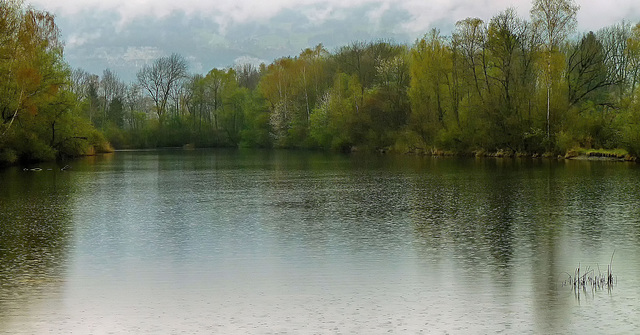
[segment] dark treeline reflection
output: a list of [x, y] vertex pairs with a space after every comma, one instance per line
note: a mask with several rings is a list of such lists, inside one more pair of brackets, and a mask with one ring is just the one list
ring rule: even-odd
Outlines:
[[[248, 169], [254, 173], [267, 167], [266, 181], [250, 185], [259, 203], [276, 207], [280, 224], [301, 223], [326, 234], [325, 227], [317, 228], [323, 222], [340, 222], [340, 230], [351, 224], [361, 238], [363, 231], [371, 230], [370, 241], [404, 233], [398, 226], [409, 222], [419, 236], [415, 242], [424, 246], [432, 257], [453, 248], [462, 263], [472, 266], [480, 259], [489, 259], [494, 266], [508, 268], [513, 265], [515, 249], [528, 253], [543, 255], [556, 245], [563, 232], [575, 231], [584, 245], [597, 243], [599, 235], [607, 231], [608, 219], [625, 219], [637, 222], [632, 216], [639, 211], [630, 205], [640, 200], [632, 190], [639, 185], [636, 179], [639, 172], [634, 165], [601, 162], [555, 161], [523, 159], [450, 159], [361, 155], [337, 156], [313, 153], [274, 152], [254, 161], [247, 155], [243, 164], [249, 166], [259, 160], [265, 166], [254, 165]], [[241, 175], [229, 179], [241, 182]]]
[[430, 171], [417, 178], [411, 191], [412, 211], [411, 216], [420, 234], [437, 246], [448, 240], [464, 241], [486, 245], [498, 264], [509, 265], [515, 234], [520, 239], [526, 238], [526, 243], [535, 250], [556, 239], [567, 227], [585, 233], [586, 242], [591, 242], [606, 229], [607, 217], [637, 212], [628, 205], [640, 200], [631, 189], [637, 186], [637, 168], [632, 165], [625, 165], [569, 161], [559, 162], [523, 160], [433, 160]]
[[[9, 311], [9, 316], [17, 305], [21, 308], [32, 298], [38, 296], [39, 292], [46, 290], [51, 294], [61, 288], [72, 234], [70, 207], [73, 195], [73, 188], [69, 183], [69, 174], [56, 169], [39, 171], [23, 171], [14, 167], [4, 170], [0, 170], [0, 242], [0, 310]], [[8, 313], [0, 313], [0, 318], [6, 317]]]

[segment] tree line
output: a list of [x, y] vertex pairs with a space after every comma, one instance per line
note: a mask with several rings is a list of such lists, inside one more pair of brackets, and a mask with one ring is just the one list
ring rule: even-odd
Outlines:
[[[475, 17], [458, 21], [450, 36], [444, 36], [435, 28], [409, 46], [390, 41], [354, 42], [330, 52], [321, 45], [303, 50], [298, 56], [280, 58], [267, 65], [242, 64], [226, 69], [213, 69], [205, 75], [189, 74], [186, 59], [178, 54], [159, 58], [139, 70], [133, 83], [125, 84], [108, 68], [100, 77], [79, 69], [69, 71], [62, 59], [61, 47], [47, 49], [61, 65], [57, 96], [67, 96], [67, 105], [52, 101], [42, 101], [47, 106], [33, 115], [18, 94], [28, 86], [18, 68], [8, 73], [16, 77], [10, 96], [5, 96], [2, 131], [19, 128], [11, 125], [13, 119], [37, 118], [46, 110], [58, 108], [53, 114], [73, 119], [87, 129], [98, 128], [116, 148], [138, 148], [192, 145], [198, 147], [229, 146], [303, 148], [343, 151], [449, 152], [454, 153], [502, 152], [509, 154], [563, 154], [580, 149], [623, 149], [631, 155], [640, 154], [640, 105], [637, 95], [640, 72], [640, 26], [623, 22], [592, 32], [576, 34], [578, 7], [573, 0], [533, 0], [529, 18], [520, 17], [510, 8], [498, 13], [487, 22]], [[52, 148], [60, 152], [73, 143], [86, 143], [76, 133], [63, 133], [62, 119], [57, 124], [45, 123], [41, 132]], [[0, 148], [8, 141], [0, 137]]]

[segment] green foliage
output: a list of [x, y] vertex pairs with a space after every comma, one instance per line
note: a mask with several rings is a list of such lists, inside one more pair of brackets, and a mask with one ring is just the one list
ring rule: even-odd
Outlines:
[[86, 150], [85, 154], [88, 154], [92, 152], [99, 153], [108, 153], [113, 152], [113, 148], [106, 138], [103, 133], [99, 131], [94, 129], [95, 130], [91, 131], [87, 139], [89, 146]]
[[[446, 80], [449, 76], [453, 76], [450, 49], [446, 47], [445, 42], [437, 30], [433, 30], [430, 34], [417, 42], [411, 51], [411, 81], [408, 93], [412, 108], [408, 128], [419, 136], [420, 142], [417, 146], [425, 148], [435, 142], [438, 133], [444, 126], [444, 122], [447, 96], [450, 81]], [[454, 108], [450, 109], [455, 113], [458, 109]], [[460, 119], [456, 114], [456, 122]]]
[[21, 159], [25, 161], [47, 161], [54, 160], [57, 153], [48, 143], [36, 134], [32, 132], [26, 132], [22, 134], [18, 134], [19, 140], [20, 142], [15, 143], [14, 146], [19, 154]]
[[24, 7], [20, 1], [4, 2], [0, 2], [0, 39], [2, 43], [0, 50], [0, 75], [3, 79], [0, 85], [0, 160], [7, 163], [14, 163], [18, 161], [34, 161], [51, 160], [61, 156], [75, 156], [85, 154], [89, 145], [87, 138], [96, 130], [81, 115], [79, 106], [76, 102], [76, 94], [70, 90], [70, 80], [71, 72], [63, 58], [62, 43], [59, 39], [60, 33], [51, 14]]
[[559, 153], [565, 153], [569, 151], [578, 147], [578, 144], [574, 137], [571, 134], [567, 132], [562, 131], [557, 134], [556, 135], [556, 151]]
[[621, 147], [627, 150], [632, 155], [637, 157], [640, 156], [640, 102], [636, 101], [630, 105], [627, 114], [625, 114], [621, 121]]
[[0, 152], [0, 166], [7, 164], [13, 164], [17, 162], [19, 157], [15, 150], [7, 148], [3, 148]]
[[571, 41], [578, 7], [572, 0], [536, 0], [532, 2], [531, 21], [519, 17], [514, 9], [505, 9], [486, 22], [478, 18], [466, 18], [456, 23], [452, 36], [442, 36], [434, 29], [409, 47], [387, 41], [355, 42], [330, 53], [320, 44], [293, 57], [280, 58], [265, 66], [239, 65], [232, 69], [213, 69], [205, 75], [186, 75], [186, 60], [180, 56], [161, 57], [138, 73], [138, 83], [126, 86], [107, 68], [101, 78], [78, 70], [71, 72], [63, 61], [57, 28], [49, 14], [22, 8], [21, 3], [2, 3], [6, 24], [0, 27], [0, 74], [9, 79], [0, 84], [0, 160], [9, 161], [20, 159], [41, 159], [111, 150], [108, 140], [117, 148], [179, 147], [269, 147], [312, 148], [348, 152], [353, 150], [419, 152], [559, 154], [581, 152], [578, 148], [611, 150], [621, 146], [633, 155], [640, 152], [639, 80], [640, 76], [640, 27], [621, 23]]
[[114, 126], [110, 126], [105, 129], [102, 132], [104, 136], [112, 146], [116, 149], [125, 149], [129, 148], [130, 143], [127, 132], [121, 129]]
[[270, 118], [268, 109], [264, 100], [256, 91], [247, 91], [248, 96], [245, 96], [244, 113], [244, 120], [245, 120], [243, 128], [240, 132], [240, 147], [255, 147], [266, 148], [272, 146], [271, 130], [269, 122]]

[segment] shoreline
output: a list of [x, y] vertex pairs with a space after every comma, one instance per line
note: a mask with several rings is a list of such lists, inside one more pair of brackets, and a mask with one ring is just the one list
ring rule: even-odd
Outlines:
[[[588, 161], [598, 161], [621, 162], [640, 163], [640, 158], [627, 154], [608, 152], [596, 152], [578, 153], [575, 151], [571, 151], [564, 155], [557, 155], [549, 153], [542, 154], [515, 153], [507, 151], [488, 152], [484, 151], [479, 151], [467, 153], [460, 153], [449, 151], [435, 150], [428, 152], [419, 150], [415, 151], [407, 151], [401, 154], [407, 155], [439, 157], [457, 157], [480, 158], [494, 158], [525, 159], [546, 159], [560, 161], [565, 160]], [[93, 153], [74, 157], [68, 157], [60, 161], [64, 161], [68, 159], [72, 160], [118, 152], [140, 152], [160, 150], [182, 150], [189, 151], [197, 149], [189, 146], [181, 147], [151, 148], [129, 149], [118, 149], [106, 152]], [[11, 164], [0, 164], [0, 169], [4, 169], [17, 166], [30, 165], [54, 162], [59, 160], [58, 159], [51, 161], [44, 161], [28, 163], [22, 162], [18, 162]], [[400, 152], [392, 150], [380, 150], [371, 153], [386, 154], [396, 153], [399, 154]], [[353, 150], [351, 154], [361, 152], [358, 150]], [[272, 148], [266, 150], [283, 150]], [[238, 148], [225, 148], [228, 149], [240, 149]], [[196, 148], [200, 150], [206, 148]], [[216, 148], [207, 148], [211, 150]], [[291, 150], [285, 148], [284, 150]]]
[[[514, 159], [518, 158], [533, 159], [547, 159], [560, 161], [565, 160], [594, 161], [602, 161], [623, 162], [640, 163], [639, 158], [625, 153], [605, 152], [601, 152], [595, 151], [583, 153], [579, 153], [575, 151], [570, 151], [563, 155], [558, 155], [550, 153], [540, 154], [516, 153], [505, 151], [489, 152], [483, 151], [479, 151], [467, 153], [459, 153], [447, 151], [434, 150], [430, 152], [409, 151], [404, 154], [413, 155], [439, 157], [464, 157], [487, 158], [509, 158]], [[385, 153], [388, 151], [380, 151], [380, 153]]]

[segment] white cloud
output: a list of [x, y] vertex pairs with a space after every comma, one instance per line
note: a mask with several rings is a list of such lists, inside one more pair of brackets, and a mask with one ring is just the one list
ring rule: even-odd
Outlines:
[[530, 1], [526, 0], [513, 0], [509, 1], [501, 0], [487, 1], [489, 0], [475, 1], [453, 0], [454, 1], [440, 0], [429, 1], [413, 0], [406, 0], [399, 3], [406, 12], [410, 14], [412, 18], [410, 21], [402, 23], [403, 28], [407, 32], [415, 34], [421, 34], [425, 33], [432, 28], [445, 29], [440, 25], [447, 24], [452, 27], [457, 21], [470, 17], [477, 17], [487, 21], [496, 14], [510, 7], [514, 7], [520, 15], [527, 16], [530, 6]]
[[316, 25], [321, 24], [325, 22], [334, 16], [336, 12], [333, 6], [328, 5], [323, 7], [316, 7], [316, 6], [303, 9], [304, 15], [309, 19], [311, 23]]
[[[447, 36], [456, 21], [469, 17], [478, 17], [486, 21], [503, 10], [513, 6], [521, 17], [528, 18], [532, 0], [264, 0], [28, 0], [34, 7], [54, 12], [61, 27], [67, 54], [75, 62], [74, 66], [101, 68], [116, 66], [131, 66], [132, 70], [158, 57], [175, 52], [188, 56], [195, 70], [209, 66], [226, 66], [243, 55], [269, 59], [296, 54], [301, 50], [319, 43], [334, 47], [347, 44], [355, 40], [391, 36], [401, 42], [411, 42], [434, 28], [439, 28]], [[625, 19], [634, 24], [640, 20], [640, 4], [635, 0], [611, 0], [607, 1], [575, 0], [582, 7], [578, 14], [579, 31], [597, 30]]]
[[309, 18], [317, 22], [322, 22], [330, 17], [334, 8], [349, 8], [371, 3], [387, 3], [389, 0], [354, 0], [350, 1], [338, 0], [274, 0], [270, 1], [258, 0], [216, 0], [210, 1], [194, 0], [57, 0], [31, 0], [37, 6], [61, 15], [76, 15], [89, 11], [108, 11], [118, 13], [121, 19], [120, 26], [128, 23], [141, 16], [153, 16], [157, 18], [163, 18], [176, 11], [184, 12], [189, 15], [209, 16], [222, 25], [247, 23], [253, 21], [263, 21], [272, 18], [285, 9], [308, 11]]
[[122, 60], [129, 62], [142, 63], [146, 64], [164, 55], [163, 51], [156, 47], [144, 46], [138, 47], [128, 47], [124, 54], [122, 56]]
[[[488, 19], [498, 12], [513, 6], [520, 15], [528, 16], [531, 0], [377, 0], [237, 0], [63, 0], [62, 0], [31, 0], [37, 8], [43, 8], [61, 15], [76, 15], [84, 12], [107, 11], [118, 13], [121, 27], [141, 16], [165, 17], [176, 11], [184, 12], [188, 15], [208, 16], [223, 27], [233, 24], [240, 24], [256, 21], [266, 21], [286, 9], [301, 11], [315, 24], [320, 24], [332, 17], [337, 9], [353, 8], [368, 4], [378, 5], [376, 10], [364, 14], [374, 21], [390, 7], [403, 8], [413, 18], [410, 22], [397, 22], [411, 32], [428, 30], [434, 22], [452, 22], [472, 16]], [[640, 4], [635, 0], [614, 0], [606, 1], [576, 0], [582, 7], [580, 14], [580, 26], [589, 29], [596, 29], [624, 19], [635, 22], [640, 19]]]
[[640, 3], [636, 1], [622, 1], [618, 0], [606, 1], [597, 1], [581, 0], [576, 2], [582, 7], [578, 13], [578, 29], [585, 32], [591, 30], [595, 31], [604, 27], [619, 23], [623, 20], [636, 24], [640, 19]]
[[197, 57], [193, 56], [190, 56], [186, 57], [186, 60], [189, 65], [189, 70], [195, 73], [202, 73], [206, 71], [203, 64], [200, 61]]
[[73, 33], [65, 39], [67, 47], [80, 47], [87, 43], [98, 39], [102, 36], [100, 32], [85, 33], [87, 32], [80, 32], [78, 33]]
[[389, 2], [382, 2], [379, 6], [372, 10], [371, 10], [367, 13], [367, 17], [373, 22], [377, 22], [381, 19], [385, 12], [389, 10], [391, 6]]
[[156, 47], [142, 46], [138, 47], [103, 47], [95, 48], [88, 58], [99, 60], [104, 64], [104, 68], [117, 68], [125, 66], [129, 66], [135, 68], [140, 68], [158, 58], [166, 55], [166, 52]]
[[235, 66], [239, 65], [250, 64], [256, 66], [256, 67], [263, 63], [267, 64], [269, 62], [263, 59], [261, 59], [254, 57], [245, 55], [243, 56], [237, 57], [234, 61]]

